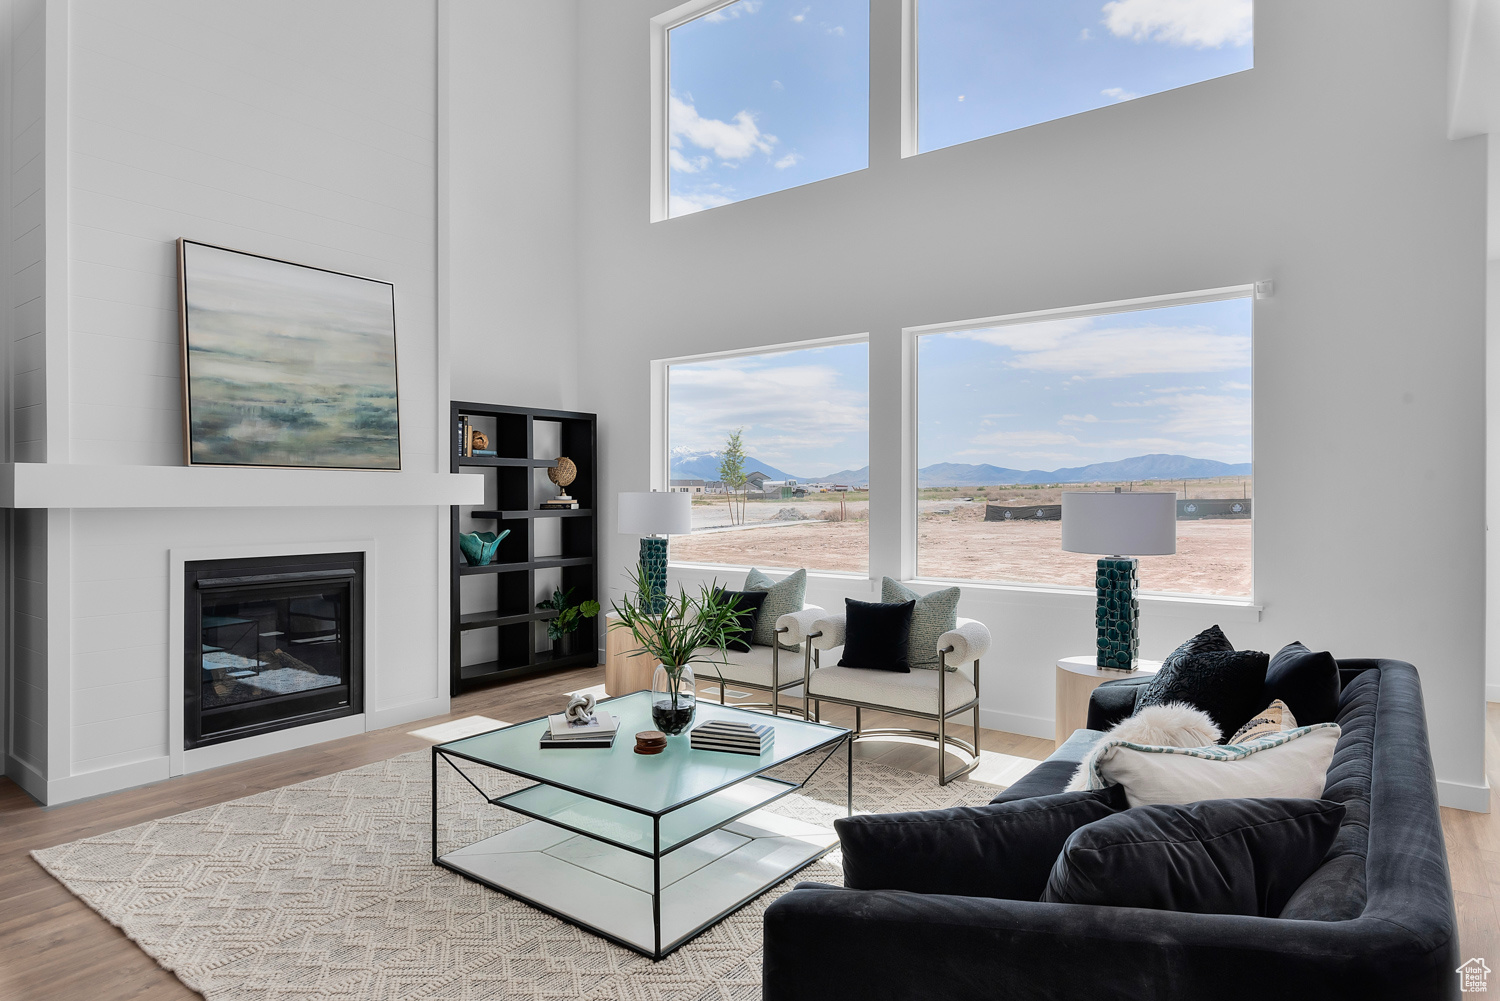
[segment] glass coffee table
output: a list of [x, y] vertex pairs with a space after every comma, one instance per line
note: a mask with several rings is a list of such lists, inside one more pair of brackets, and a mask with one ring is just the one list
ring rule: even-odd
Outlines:
[[[774, 745], [760, 756], [693, 749], [687, 733], [669, 738], [667, 750], [655, 755], [634, 754], [635, 733], [654, 729], [648, 691], [600, 701], [599, 707], [621, 718], [614, 746], [607, 749], [540, 749], [537, 743], [549, 725], [545, 717], [432, 747], [432, 814], [433, 862], [654, 959], [660, 959], [831, 850], [838, 841], [832, 831], [763, 809], [800, 788], [844, 746], [847, 809], [852, 813], [852, 739], [848, 729], [698, 702], [694, 726], [712, 718], [774, 725]], [[460, 771], [458, 762], [468, 762], [534, 781], [523, 789], [490, 798], [471, 779], [467, 783], [489, 804], [532, 819], [501, 833], [439, 855], [439, 759]], [[763, 774], [796, 759], [808, 765], [797, 781]]]

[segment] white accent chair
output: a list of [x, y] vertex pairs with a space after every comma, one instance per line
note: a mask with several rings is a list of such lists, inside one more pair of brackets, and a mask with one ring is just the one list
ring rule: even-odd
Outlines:
[[[979, 764], [979, 661], [988, 651], [992, 639], [986, 626], [975, 620], [958, 618], [955, 627], [938, 638], [939, 670], [915, 669], [907, 673], [837, 666], [846, 638], [846, 617], [842, 612], [822, 616], [810, 624], [804, 655], [803, 705], [812, 704], [814, 720], [819, 720], [822, 701], [855, 707], [854, 738], [890, 736], [912, 736], [935, 740], [938, 749], [940, 786], [971, 772]], [[936, 732], [903, 728], [863, 728], [861, 715], [863, 708], [936, 721]], [[972, 712], [973, 743], [947, 734], [948, 720], [965, 712]], [[971, 761], [953, 774], [948, 774], [945, 751], [951, 743], [970, 755]], [[826, 650], [833, 667], [819, 664]], [[958, 665], [955, 671], [946, 670], [950, 660]]]
[[[782, 709], [780, 699], [783, 691], [799, 688], [803, 683], [805, 673], [796, 652], [781, 649], [781, 644], [794, 645], [807, 642], [809, 630], [814, 622], [828, 614], [822, 607], [806, 606], [800, 611], [778, 617], [776, 624], [778, 644], [773, 646], [751, 644], [748, 652], [731, 650], [726, 652], [726, 659], [720, 659], [716, 648], [700, 648], [697, 652], [703, 659], [694, 669], [700, 680], [719, 681], [720, 704], [726, 704], [726, 688], [728, 684], [769, 693], [771, 701], [763, 703], [735, 703], [740, 708], [768, 709], [772, 715], [779, 715]], [[805, 704], [799, 714], [806, 718]]]

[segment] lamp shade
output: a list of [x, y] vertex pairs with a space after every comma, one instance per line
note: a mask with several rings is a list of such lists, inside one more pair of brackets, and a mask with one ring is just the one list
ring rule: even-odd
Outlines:
[[623, 534], [643, 536], [689, 534], [691, 530], [691, 498], [687, 493], [654, 491], [650, 492], [623, 492], [618, 495], [618, 531]]
[[1062, 492], [1061, 547], [1063, 551], [1089, 554], [1123, 556], [1167, 555], [1176, 553], [1176, 495], [1172, 492], [1069, 492]]

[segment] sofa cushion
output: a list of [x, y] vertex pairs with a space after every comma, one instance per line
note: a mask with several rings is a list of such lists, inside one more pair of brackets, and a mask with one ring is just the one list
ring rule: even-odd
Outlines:
[[995, 805], [858, 816], [834, 820], [842, 854], [845, 886], [856, 889], [891, 890], [1024, 900], [1039, 900], [1063, 844], [1076, 830], [1126, 807], [1118, 788], [1078, 793], [1066, 793]]
[[[938, 679], [941, 673], [924, 671], [904, 673], [834, 666], [814, 670], [810, 680], [810, 694], [813, 698], [827, 697], [900, 710], [937, 714], [939, 700]], [[946, 681], [947, 705], [949, 712], [972, 701], [975, 697], [974, 685], [963, 672], [941, 672]]]
[[[889, 577], [883, 577], [881, 602], [889, 603], [915, 601], [911, 622], [907, 658], [911, 668], [936, 670], [939, 666], [938, 639], [946, 632], [957, 626], [957, 609], [962, 590], [956, 586], [921, 595]], [[950, 671], [956, 669], [956, 663], [948, 666]]]
[[779, 660], [779, 686], [783, 687], [802, 680], [803, 670], [802, 657], [784, 649], [777, 659], [775, 647], [753, 645], [746, 651], [729, 651], [726, 657], [721, 659], [718, 649], [710, 647], [699, 648], [694, 655], [698, 658], [694, 665], [695, 674], [700, 681], [716, 683], [721, 677], [726, 681], [767, 689], [772, 687], [772, 660]]
[[1247, 722], [1225, 742], [1229, 744], [1240, 744], [1268, 734], [1294, 729], [1299, 726], [1297, 719], [1285, 703], [1278, 699]]
[[846, 598], [846, 641], [837, 666], [859, 669], [906, 673], [912, 669], [908, 660], [908, 647], [915, 601], [907, 601], [888, 603], [867, 602]]
[[1163, 670], [1171, 669], [1183, 658], [1191, 654], [1211, 652], [1231, 652], [1235, 649], [1216, 623], [1185, 641], [1164, 658], [1161, 666]]
[[[777, 582], [757, 569], [751, 568], [746, 575], [743, 590], [763, 590], [768, 592], [768, 596], [758, 615], [753, 638], [753, 644], [770, 646], [778, 642], [776, 623], [780, 616], [800, 611], [804, 605], [807, 576], [805, 569], [800, 569]], [[800, 650], [800, 645], [782, 644], [784, 649]]]
[[1225, 737], [1234, 733], [1267, 703], [1261, 701], [1269, 657], [1264, 653], [1253, 651], [1213, 651], [1187, 654], [1163, 666], [1137, 701], [1137, 711], [1147, 706], [1182, 701], [1208, 712]]
[[731, 591], [721, 588], [717, 592], [722, 598], [732, 600], [737, 611], [737, 623], [742, 631], [726, 641], [726, 649], [738, 652], [749, 652], [759, 613], [770, 592], [757, 590], [747, 591]]
[[1346, 811], [1342, 804], [1316, 799], [1218, 799], [1179, 805], [1144, 806], [1111, 815], [1072, 832], [1058, 856], [1041, 898], [1048, 902], [1149, 908], [1199, 913], [1277, 917], [1295, 890], [1321, 863]]
[[1314, 798], [1320, 795], [1340, 733], [1338, 725], [1327, 723], [1264, 736], [1245, 744], [1186, 748], [1137, 744], [1104, 739], [1092, 757], [1087, 788], [1097, 788], [1114, 782], [1123, 785], [1132, 806], [1194, 802], [1198, 800], [1241, 797]]
[[1341, 684], [1337, 662], [1327, 651], [1315, 653], [1298, 641], [1284, 647], [1270, 659], [1265, 680], [1264, 701], [1279, 699], [1287, 704], [1303, 724], [1334, 721], [1338, 711]]

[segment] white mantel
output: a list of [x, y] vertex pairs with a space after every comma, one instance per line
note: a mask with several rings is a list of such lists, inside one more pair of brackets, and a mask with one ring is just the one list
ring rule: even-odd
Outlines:
[[119, 465], [88, 465], [53, 463], [0, 463], [0, 507], [66, 509], [113, 508], [327, 507], [332, 506], [367, 507], [441, 506], [484, 503], [482, 477], [443, 473], [349, 470]]

